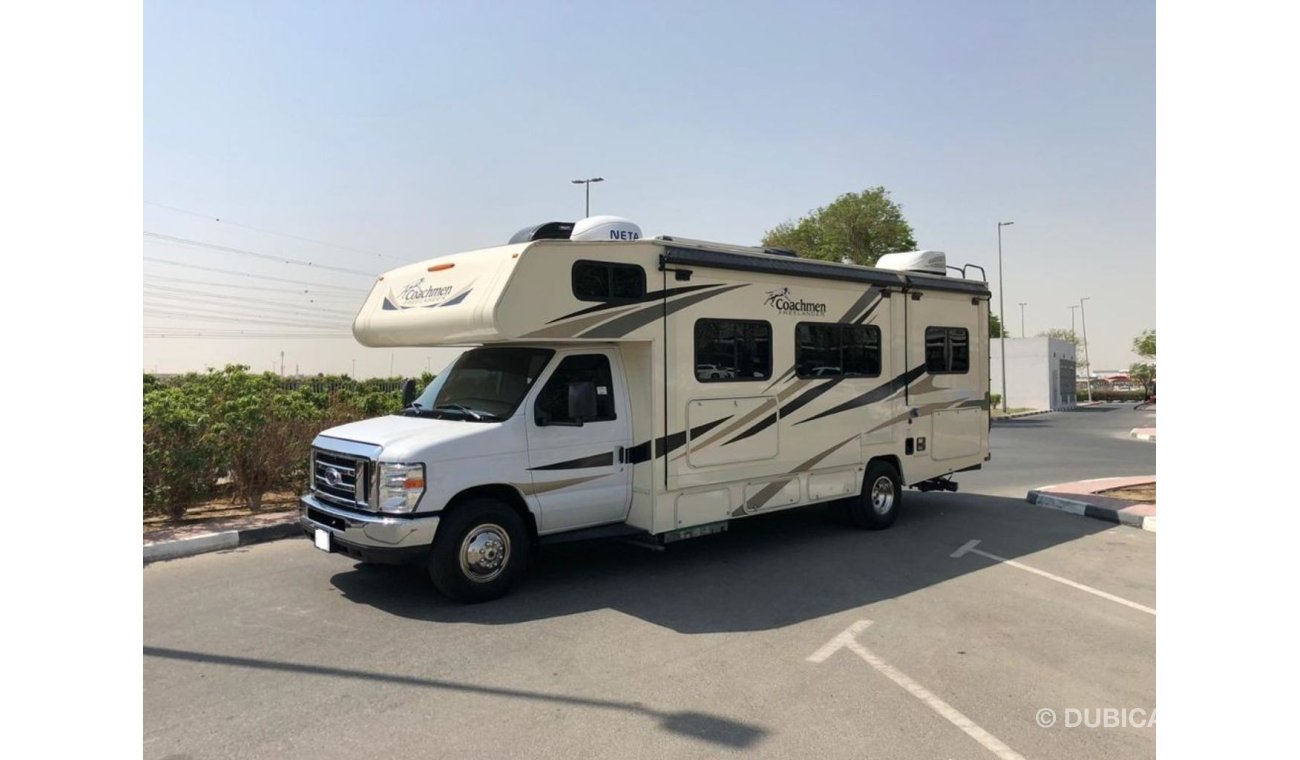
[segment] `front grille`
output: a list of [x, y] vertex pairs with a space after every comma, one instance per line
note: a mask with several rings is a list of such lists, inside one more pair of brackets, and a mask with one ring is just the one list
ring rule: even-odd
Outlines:
[[373, 479], [373, 463], [366, 459], [315, 448], [312, 453], [313, 492], [326, 502], [348, 507], [367, 509], [370, 498], [371, 483]]

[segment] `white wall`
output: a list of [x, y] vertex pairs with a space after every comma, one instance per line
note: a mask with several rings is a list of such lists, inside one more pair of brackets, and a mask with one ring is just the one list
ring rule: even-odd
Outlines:
[[[1058, 378], [1057, 395], [1053, 397], [1053, 373], [1059, 370], [1059, 360], [1076, 361], [1074, 344], [1045, 337], [1009, 338], [1005, 340], [1007, 381], [1006, 392], [1008, 407], [1042, 410], [1068, 408], [1068, 398], [1073, 392], [1074, 376], [1065, 377], [1062, 389]], [[991, 393], [998, 394], [1002, 393], [1002, 380], [1001, 339], [993, 338], [990, 345], [991, 367]], [[1067, 399], [1062, 399], [1062, 390]]]

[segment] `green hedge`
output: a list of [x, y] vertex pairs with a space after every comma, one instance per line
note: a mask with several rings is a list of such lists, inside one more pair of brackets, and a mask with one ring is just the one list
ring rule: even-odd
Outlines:
[[[1136, 403], [1144, 400], [1145, 394], [1142, 390], [1124, 391], [1093, 389], [1091, 399], [1095, 402], [1129, 402]], [[1079, 403], [1085, 403], [1088, 399], [1088, 391], [1085, 389], [1077, 391], [1076, 398]]]
[[[308, 454], [311, 440], [322, 428], [398, 411], [402, 378], [357, 381], [345, 376], [320, 376], [312, 378], [281, 378], [271, 373], [251, 374], [247, 366], [231, 365], [222, 370], [165, 378], [143, 375], [144, 513], [181, 517], [188, 508], [216, 495], [220, 479], [228, 478], [236, 498], [256, 511], [266, 493], [281, 489], [300, 490], [306, 488]], [[416, 381], [422, 387], [433, 379], [427, 372]]]

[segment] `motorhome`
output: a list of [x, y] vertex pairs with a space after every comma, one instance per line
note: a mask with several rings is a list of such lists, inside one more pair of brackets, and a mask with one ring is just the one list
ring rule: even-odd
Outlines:
[[326, 429], [312, 442], [310, 491], [301, 497], [300, 523], [318, 548], [368, 563], [424, 562], [437, 589], [456, 600], [479, 601], [501, 596], [517, 581], [538, 544], [619, 536], [656, 545], [723, 532], [732, 520], [834, 500], [843, 501], [854, 524], [867, 529], [887, 528], [897, 517], [905, 487], [956, 490], [950, 475], [980, 468], [989, 456], [988, 286], [933, 251], [890, 254], [871, 267], [801, 258], [788, 251], [721, 244], [666, 236], [643, 237], [635, 224], [612, 216], [528, 227], [502, 246], [441, 256], [379, 276], [352, 326], [356, 340], [371, 347], [467, 347], [422, 393], [408, 393], [400, 413]]

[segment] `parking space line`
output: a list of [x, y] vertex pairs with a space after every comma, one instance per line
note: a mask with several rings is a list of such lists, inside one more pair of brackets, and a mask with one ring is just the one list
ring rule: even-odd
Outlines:
[[1155, 609], [1137, 603], [1109, 593], [1047, 572], [976, 548], [981, 540], [971, 540], [951, 554], [951, 558], [960, 558], [969, 552], [1040, 576], [1117, 603], [1148, 613], [1154, 617], [1157, 613]]
[[1004, 760], [1024, 760], [1023, 756], [1018, 753], [976, 724], [959, 711], [906, 675], [864, 647], [856, 640], [856, 636], [873, 623], [868, 620], [858, 620], [805, 659], [810, 662], [823, 663], [838, 650], [842, 648], [850, 650], [869, 665], [914, 696], [998, 757]]

